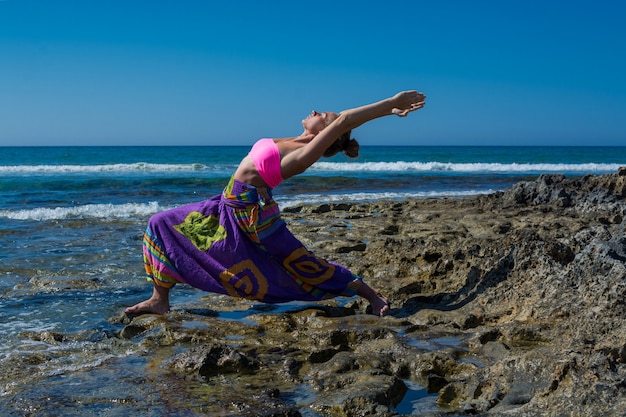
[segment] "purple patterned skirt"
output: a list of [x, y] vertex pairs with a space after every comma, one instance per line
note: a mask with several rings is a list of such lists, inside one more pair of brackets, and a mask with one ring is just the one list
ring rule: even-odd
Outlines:
[[201, 290], [273, 303], [301, 300], [309, 301], [335, 297], [355, 295], [362, 283], [361, 278], [354, 275], [345, 267], [317, 257], [303, 246], [287, 228], [269, 188], [257, 188], [231, 178], [223, 193], [207, 200], [186, 205], [151, 216], [144, 238], [144, 260], [149, 279], [157, 285], [170, 287], [179, 282], [186, 283]]

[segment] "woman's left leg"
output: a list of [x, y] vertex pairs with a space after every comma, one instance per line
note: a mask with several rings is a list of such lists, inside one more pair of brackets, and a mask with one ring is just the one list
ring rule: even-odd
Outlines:
[[133, 315], [150, 313], [153, 314], [164, 314], [170, 310], [169, 297], [170, 288], [159, 286], [155, 284], [153, 287], [153, 295], [148, 299], [125, 309], [125, 313]]

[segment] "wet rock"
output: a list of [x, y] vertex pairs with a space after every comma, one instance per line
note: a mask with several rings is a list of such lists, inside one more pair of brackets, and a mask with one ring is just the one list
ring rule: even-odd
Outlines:
[[46, 343], [52, 345], [56, 345], [67, 340], [67, 337], [64, 335], [59, 333], [47, 331], [39, 332], [34, 332], [31, 331], [18, 334], [18, 337]]
[[354, 372], [349, 375], [341, 374], [332, 385], [337, 387], [326, 386], [318, 388], [323, 390], [311, 407], [324, 415], [343, 416], [357, 416], [362, 415], [389, 416], [396, 415], [390, 409], [401, 401], [407, 390], [406, 386], [399, 378], [387, 375], [373, 374], [369, 372]]
[[331, 206], [328, 204], [323, 204], [313, 209], [312, 212], [316, 214], [325, 213], [327, 213], [331, 211]]
[[293, 358], [287, 358], [283, 363], [281, 369], [280, 367], [277, 373], [284, 379], [294, 381], [298, 380], [297, 376], [302, 368], [304, 361], [299, 361]]
[[215, 375], [235, 373], [235, 374], [252, 372], [258, 369], [259, 365], [258, 361], [245, 353], [237, 350], [227, 345], [215, 344], [216, 345], [198, 347], [182, 353], [176, 356], [172, 361], [171, 367], [175, 370], [187, 373], [193, 372], [207, 378]]
[[158, 316], [154, 315], [144, 315], [138, 317], [134, 319], [121, 330], [120, 335], [121, 339], [131, 339], [140, 334], [144, 332], [157, 326], [160, 320]]
[[335, 356], [340, 350], [332, 348], [328, 348], [326, 349], [321, 349], [313, 352], [308, 356], [308, 361], [312, 363], [321, 363], [326, 362]]
[[71, 275], [69, 276], [48, 276], [44, 277], [36, 276], [30, 279], [29, 283], [35, 290], [44, 291], [75, 290], [83, 290], [87, 289], [91, 290], [101, 288], [103, 285], [102, 279], [98, 278], [92, 278], [76, 277]]

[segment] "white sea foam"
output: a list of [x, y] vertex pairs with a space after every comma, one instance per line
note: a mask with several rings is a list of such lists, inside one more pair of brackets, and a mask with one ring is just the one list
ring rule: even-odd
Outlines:
[[[104, 363], [112, 359], [128, 356], [128, 354], [101, 354], [97, 357], [90, 360], [85, 360], [84, 354], [80, 351], [73, 354], [69, 352], [69, 358], [74, 360], [68, 364], [62, 362], [63, 360], [67, 360], [67, 357], [60, 360], [51, 361], [49, 369], [42, 366], [43, 370], [39, 372], [39, 376], [50, 377], [78, 371], [83, 371], [99, 367]], [[86, 351], [90, 348], [89, 347], [82, 348]]]
[[208, 170], [212, 168], [201, 163], [181, 164], [161, 164], [141, 162], [125, 164], [80, 165], [24, 165], [0, 166], [0, 174], [34, 174], [39, 173], [43, 174], [54, 173], [104, 173], [111, 172], [115, 173], [134, 172], [188, 172]]
[[311, 167], [312, 170], [325, 171], [341, 171], [364, 172], [368, 171], [383, 172], [448, 172], [471, 173], [513, 173], [536, 172], [586, 172], [590, 173], [607, 172], [615, 172], [621, 164], [591, 163], [574, 164], [550, 163], [467, 163], [423, 162], [409, 162], [397, 161], [395, 162], [352, 162], [348, 163], [318, 162]]
[[[448, 172], [471, 173], [489, 172], [502, 173], [544, 172], [586, 172], [590, 173], [607, 172], [615, 172], [621, 164], [595, 163], [581, 163], [577, 164], [555, 163], [477, 163], [427, 162], [412, 162], [396, 161], [394, 162], [317, 162], [311, 167], [312, 171], [376, 172]], [[237, 165], [227, 165], [209, 166], [201, 163], [181, 164], [160, 164], [141, 162], [127, 164], [79, 165], [28, 165], [0, 166], [0, 175], [72, 173], [129, 173], [148, 172], [152, 173], [165, 172], [190, 172], [207, 171], [232, 172]]]
[[31, 220], [42, 221], [59, 220], [77, 218], [86, 218], [123, 219], [150, 215], [157, 212], [166, 209], [155, 202], [147, 203], [131, 203], [115, 205], [116, 204], [95, 204], [67, 207], [45, 208], [39, 208], [20, 210], [0, 210], [0, 218], [5, 218], [15, 220]]
[[281, 207], [290, 207], [305, 204], [326, 203], [370, 201], [383, 200], [419, 199], [426, 198], [453, 197], [467, 197], [484, 194], [491, 194], [496, 190], [470, 191], [443, 191], [413, 192], [369, 192], [345, 194], [309, 194], [295, 195], [287, 197], [278, 197], [277, 200]]
[[[86, 219], [86, 218], [111, 220], [129, 219], [149, 216], [153, 214], [171, 208], [162, 206], [155, 202], [147, 203], [105, 204], [95, 204], [67, 207], [24, 209], [26, 210], [0, 210], [0, 218], [15, 220], [46, 221], [73, 219]], [[276, 199], [282, 207], [288, 207], [308, 203], [372, 201], [382, 199], [428, 198], [443, 197], [461, 197], [492, 193], [494, 190], [472, 191], [447, 191], [416, 192], [369, 192], [344, 194], [307, 194], [284, 196], [280, 196]]]
[[0, 322], [0, 334], [4, 335], [10, 333], [15, 333], [28, 331], [37, 332], [51, 331], [55, 329], [55, 324], [44, 321], [39, 319], [24, 319], [20, 320], [14, 319], [12, 320], [8, 320], [5, 322]]

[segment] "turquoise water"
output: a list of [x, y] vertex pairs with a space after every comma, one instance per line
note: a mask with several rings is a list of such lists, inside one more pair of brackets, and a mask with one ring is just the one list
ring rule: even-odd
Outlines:
[[[41, 148], [1, 148], [0, 161], [0, 218], [19, 220], [58, 220], [70, 218], [136, 218], [176, 205], [198, 200], [220, 192], [248, 148], [241, 147], [45, 147]], [[363, 147], [359, 158], [352, 160], [340, 156], [317, 163], [304, 175], [287, 181], [276, 189], [277, 198], [283, 206], [305, 202], [439, 196], [443, 195], [460, 196], [504, 189], [517, 181], [549, 172], [577, 175], [613, 172], [621, 165], [626, 164], [626, 148], [536, 147]]]
[[[144, 278], [141, 250], [141, 236], [150, 215], [158, 211], [205, 198], [220, 192], [248, 148], [242, 147], [60, 147], [25, 148], [0, 148], [0, 221], [0, 367], [4, 369], [21, 357], [43, 352], [54, 359], [35, 367], [33, 372], [50, 376], [49, 385], [34, 388], [26, 381], [3, 381], [0, 391], [0, 410], [17, 398], [38, 397], [65, 389], [68, 379], [77, 384], [90, 372], [115, 380], [115, 362], [123, 362], [125, 368], [146, 365], [137, 355], [139, 348], [133, 345], [113, 346], [106, 336], [121, 329], [107, 320], [125, 308], [145, 298], [149, 289]], [[282, 207], [308, 202], [351, 201], [473, 195], [501, 190], [521, 180], [533, 179], [542, 173], [562, 173], [568, 176], [609, 173], [626, 164], [626, 147], [553, 148], [545, 147], [363, 147], [359, 158], [350, 161], [340, 156], [317, 163], [304, 175], [287, 181], [276, 188], [275, 194]], [[77, 342], [54, 346], [23, 336], [28, 332], [56, 332], [76, 338]], [[202, 294], [182, 287], [175, 292], [173, 303], [198, 299]], [[86, 362], [84, 351], [96, 352]], [[94, 408], [86, 415], [98, 415]]]

